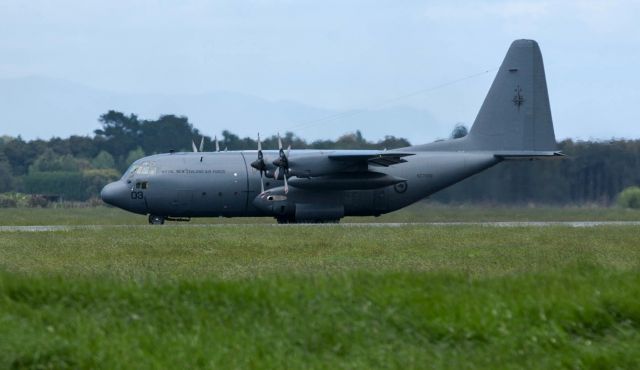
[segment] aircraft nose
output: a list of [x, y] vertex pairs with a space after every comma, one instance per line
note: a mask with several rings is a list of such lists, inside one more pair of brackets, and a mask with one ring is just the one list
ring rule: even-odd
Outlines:
[[106, 185], [102, 190], [100, 194], [102, 200], [106, 203], [114, 206], [118, 206], [122, 201], [123, 189], [126, 187], [121, 182], [117, 181], [118, 182], [113, 182]]

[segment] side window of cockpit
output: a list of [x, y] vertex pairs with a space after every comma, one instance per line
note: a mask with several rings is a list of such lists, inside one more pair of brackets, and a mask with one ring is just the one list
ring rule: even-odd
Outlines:
[[135, 184], [135, 188], [138, 189], [147, 189], [148, 185], [148, 182], [146, 181], [142, 181], [144, 182], [136, 182]]

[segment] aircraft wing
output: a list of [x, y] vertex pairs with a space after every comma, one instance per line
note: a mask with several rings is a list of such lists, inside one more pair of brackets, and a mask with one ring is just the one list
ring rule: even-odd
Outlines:
[[495, 157], [504, 160], [521, 160], [542, 159], [546, 159], [550, 158], [557, 159], [562, 159], [566, 158], [566, 155], [559, 151], [501, 151], [493, 153]]
[[335, 153], [328, 156], [329, 160], [355, 163], [365, 163], [373, 165], [386, 167], [397, 164], [407, 162], [403, 157], [414, 155], [413, 153], [390, 152], [384, 151], [370, 151], [372, 152], [356, 153]]

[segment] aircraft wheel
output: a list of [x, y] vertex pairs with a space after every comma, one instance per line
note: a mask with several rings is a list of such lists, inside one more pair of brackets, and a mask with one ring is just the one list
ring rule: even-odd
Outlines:
[[156, 225], [160, 225], [164, 224], [165, 220], [166, 219], [162, 216], [154, 215], [149, 215], [149, 224]]
[[282, 217], [277, 217], [276, 219], [278, 224], [292, 224], [296, 223], [296, 220], [294, 218]]
[[340, 219], [321, 219], [323, 220], [318, 220], [313, 223], [330, 224], [338, 224], [340, 221]]

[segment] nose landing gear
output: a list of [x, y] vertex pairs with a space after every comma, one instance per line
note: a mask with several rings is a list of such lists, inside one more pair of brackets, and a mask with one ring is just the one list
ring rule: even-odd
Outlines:
[[148, 218], [149, 224], [156, 225], [160, 225], [164, 224], [165, 220], [165, 217], [163, 216], [154, 215], [150, 214]]

